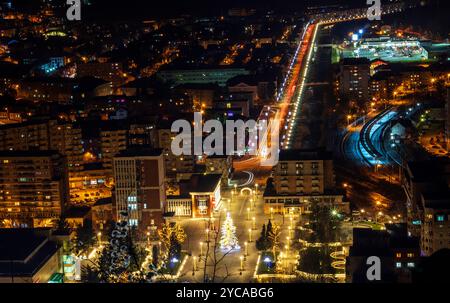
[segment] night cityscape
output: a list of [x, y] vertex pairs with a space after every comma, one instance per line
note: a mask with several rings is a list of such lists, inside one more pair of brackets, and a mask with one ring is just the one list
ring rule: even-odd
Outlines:
[[384, 0], [366, 4], [366, 0], [244, 1], [188, 1], [170, 0], [157, 4], [149, 1], [63, 0], [0, 0], [0, 283], [110, 283], [187, 284], [176, 297], [209, 297], [209, 293], [190, 293], [190, 284], [254, 283], [264, 288], [256, 289], [253, 297], [271, 297], [270, 284], [350, 283], [407, 284], [449, 281], [450, 257], [450, 2], [441, 0]]

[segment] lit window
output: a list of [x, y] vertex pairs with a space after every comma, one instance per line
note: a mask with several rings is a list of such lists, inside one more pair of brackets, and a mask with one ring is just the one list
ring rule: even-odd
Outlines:
[[444, 215], [437, 215], [436, 218], [437, 221], [440, 222], [444, 222], [445, 218]]
[[396, 256], [397, 258], [401, 258], [402, 254], [400, 253], [396, 253]]
[[414, 257], [414, 253], [408, 253], [407, 255], [409, 258]]
[[412, 268], [416, 267], [415, 266], [415, 263], [413, 262], [408, 262], [407, 265], [407, 267]]
[[396, 265], [397, 268], [401, 268], [402, 267], [402, 263], [401, 262], [397, 262]]

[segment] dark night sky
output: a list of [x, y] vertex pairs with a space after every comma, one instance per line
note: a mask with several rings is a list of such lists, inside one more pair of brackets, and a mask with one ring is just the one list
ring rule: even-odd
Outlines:
[[152, 16], [169, 15], [175, 15], [184, 13], [191, 14], [220, 14], [225, 13], [228, 8], [235, 7], [245, 7], [266, 8], [275, 9], [279, 11], [292, 11], [292, 9], [300, 10], [306, 6], [311, 4], [316, 5], [329, 3], [334, 4], [344, 4], [355, 3], [359, 6], [365, 5], [366, 0], [275, 0], [185, 0], [126, 0], [122, 1], [118, 0], [91, 0], [99, 9], [103, 9], [119, 15], [131, 14], [136, 15], [138, 11], [140, 15]]
[[[273, 9], [278, 12], [302, 12], [306, 6], [328, 4], [337, 4], [341, 5], [362, 7], [367, 6], [366, 0], [86, 0], [94, 4], [82, 10], [82, 14], [86, 20], [93, 20], [104, 21], [108, 22], [120, 20], [137, 20], [149, 18], [154, 18], [175, 17], [182, 14], [206, 16], [227, 14], [227, 8], [236, 7], [248, 7], [264, 9]], [[420, 26], [444, 32], [450, 27], [449, 23], [448, 12], [450, 9], [450, 0], [422, 0], [436, 4], [425, 8], [420, 8], [404, 15], [409, 15], [407, 20]], [[11, 0], [16, 4], [20, 3], [26, 7], [41, 3], [41, 0]], [[60, 1], [64, 4], [67, 0], [52, 0], [55, 2]], [[389, 0], [381, 0], [382, 4], [387, 2]], [[403, 0], [406, 1], [418, 1], [416, 0]], [[6, 0], [0, 0], [0, 3]]]

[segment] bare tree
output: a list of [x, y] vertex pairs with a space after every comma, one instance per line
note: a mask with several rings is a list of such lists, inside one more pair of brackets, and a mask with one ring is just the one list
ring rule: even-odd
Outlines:
[[[219, 218], [217, 227], [209, 218], [208, 223], [209, 234], [210, 232], [209, 238], [207, 242], [205, 256], [203, 262], [203, 282], [210, 282], [214, 283], [216, 281], [217, 275], [221, 268], [221, 265], [225, 257], [231, 253], [234, 249], [230, 249], [224, 252], [221, 251], [220, 240], [220, 220]], [[229, 276], [228, 268], [226, 264], [224, 265], [225, 274], [222, 279], [221, 282], [225, 281]], [[207, 268], [212, 268], [212, 274], [208, 280]]]

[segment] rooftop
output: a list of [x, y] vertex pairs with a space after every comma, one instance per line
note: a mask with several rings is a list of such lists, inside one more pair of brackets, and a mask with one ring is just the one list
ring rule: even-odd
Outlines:
[[134, 147], [130, 147], [127, 149], [122, 151], [114, 157], [118, 158], [123, 157], [154, 157], [161, 156], [163, 151], [162, 149], [155, 149], [150, 147], [140, 146], [132, 146]]
[[411, 176], [414, 182], [423, 182], [434, 183], [435, 180], [439, 180], [445, 175], [450, 175], [450, 162], [446, 160], [440, 159], [432, 159], [430, 160], [408, 162], [407, 165], [412, 176]]
[[39, 270], [44, 265], [46, 261], [56, 253], [59, 248], [56, 243], [48, 240], [47, 236], [39, 234], [38, 230], [34, 229], [0, 229], [0, 276], [11, 276], [15, 275], [26, 276], [31, 276]]
[[49, 157], [57, 155], [61, 156], [58, 151], [52, 150], [16, 150], [12, 151], [0, 151], [0, 158], [25, 158], [44, 157]]
[[279, 161], [283, 161], [312, 160], [332, 160], [332, 153], [327, 151], [326, 150], [321, 148], [322, 149], [299, 149], [281, 150], [279, 156]]
[[112, 198], [110, 197], [106, 197], [108, 198], [101, 198], [97, 200], [93, 206], [98, 206], [112, 204]]
[[[180, 189], [181, 193], [180, 193], [179, 197], [184, 197], [188, 194], [193, 193], [212, 193], [221, 182], [222, 174], [193, 174], [190, 179], [184, 182], [180, 182]], [[175, 196], [171, 198], [176, 198]]]

